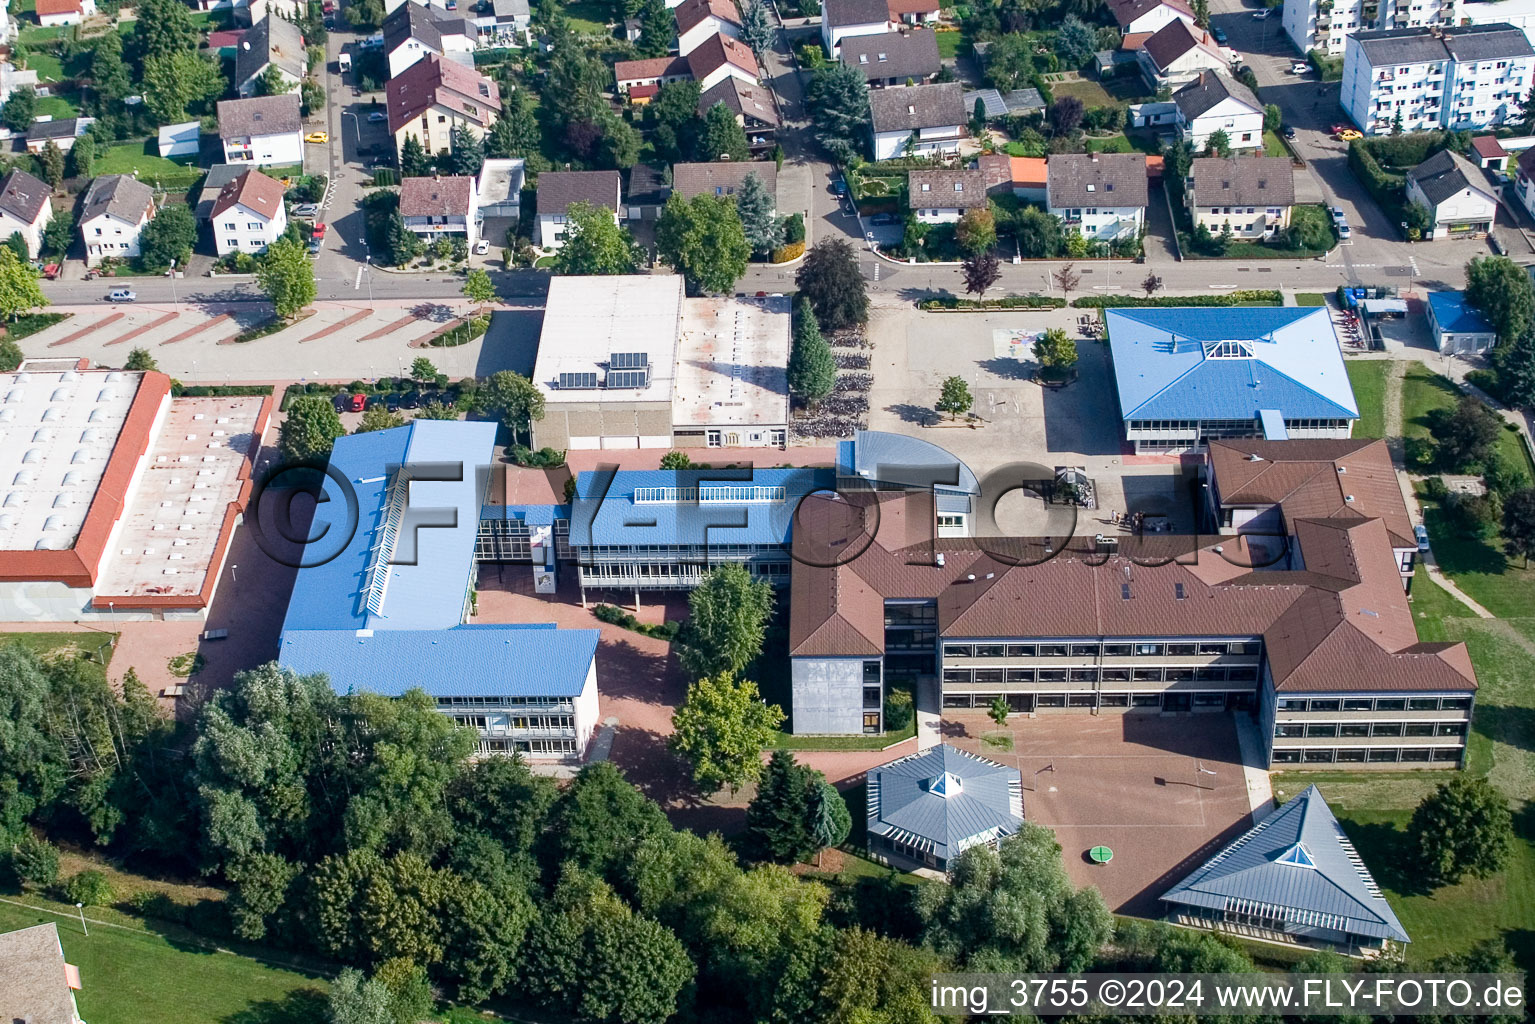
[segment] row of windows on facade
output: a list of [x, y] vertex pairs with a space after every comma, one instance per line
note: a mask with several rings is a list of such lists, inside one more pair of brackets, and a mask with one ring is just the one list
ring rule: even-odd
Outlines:
[[[705, 564], [666, 562], [616, 562], [581, 567], [582, 579], [605, 580], [639, 578], [671, 579], [679, 576], [701, 577], [716, 566], [712, 563]], [[788, 562], [748, 562], [744, 564], [752, 575], [767, 577], [789, 577], [793, 566]]]
[[776, 555], [786, 555], [786, 546], [782, 544], [735, 544], [722, 542], [705, 544], [639, 545], [574, 545], [582, 559], [654, 557], [686, 557], [696, 555], [702, 557], [712, 555], [736, 555], [745, 556], [757, 554]]
[[481, 739], [477, 744], [477, 752], [483, 754], [502, 754], [511, 753], [536, 754], [574, 754], [576, 750], [575, 740], [568, 739]]
[[[497, 727], [518, 730], [573, 730], [575, 721], [571, 715], [514, 715], [509, 717], [507, 725]], [[455, 715], [449, 716], [460, 725], [482, 731], [487, 730], [490, 726], [486, 715]]]
[[1275, 748], [1271, 755], [1272, 762], [1278, 764], [1373, 763], [1422, 763], [1435, 762], [1449, 764], [1461, 761], [1463, 746], [1432, 748]]
[[573, 711], [573, 700], [566, 698], [535, 696], [441, 696], [435, 699], [438, 709], [452, 708], [479, 707], [501, 709], [524, 709], [559, 711]]
[[[1208, 209], [1210, 215], [1255, 215], [1258, 209], [1254, 207], [1231, 207], [1201, 207], [1201, 209]], [[1266, 208], [1266, 215], [1277, 217], [1283, 214], [1283, 208]]]
[[1280, 698], [1275, 702], [1277, 710], [1287, 712], [1390, 711], [1425, 711], [1448, 710], [1463, 711], [1471, 709], [1471, 696], [1428, 696], [1408, 698], [1391, 697], [1373, 698], [1366, 697], [1346, 698]]
[[1262, 653], [1262, 642], [1255, 640], [1227, 641], [1124, 642], [1011, 644], [993, 643], [969, 644], [944, 643], [943, 651], [944, 658], [1096, 657], [1131, 657], [1246, 655], [1257, 655]]
[[1467, 722], [1398, 721], [1394, 722], [1277, 723], [1273, 733], [1276, 738], [1390, 737], [1466, 736]]
[[[1224, 431], [1251, 431], [1257, 429], [1259, 421], [1251, 419], [1220, 419], [1198, 420], [1150, 419], [1129, 421], [1127, 429], [1142, 431], [1147, 430], [1197, 432], [1207, 436], [1217, 435]], [[1319, 429], [1346, 429], [1350, 421], [1346, 419], [1318, 418], [1285, 418], [1285, 426], [1292, 430]]]
[[1257, 666], [1240, 667], [1166, 668], [1080, 668], [1068, 669], [998, 668], [985, 669], [944, 668], [943, 683], [1061, 683], [1100, 682], [1111, 683], [1136, 682], [1178, 682], [1201, 681], [1257, 682]]
[[1179, 711], [1195, 708], [1207, 710], [1251, 710], [1254, 705], [1254, 693], [1250, 690], [1238, 691], [1162, 692], [1148, 693], [1102, 692], [1094, 691], [1059, 693], [962, 693], [944, 692], [941, 705], [947, 709], [987, 708], [1000, 696], [1012, 711], [1025, 712], [1043, 709], [1137, 708], [1141, 709]]

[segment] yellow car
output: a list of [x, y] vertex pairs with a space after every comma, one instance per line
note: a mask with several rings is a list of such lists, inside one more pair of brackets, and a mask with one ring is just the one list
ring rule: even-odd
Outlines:
[[329, 139], [328, 133], [323, 131], [317, 131], [307, 134], [304, 138], [305, 143], [320, 144], [324, 144], [328, 143]]
[[1345, 129], [1337, 134], [1337, 138], [1341, 141], [1348, 142], [1363, 138], [1362, 132], [1352, 129]]

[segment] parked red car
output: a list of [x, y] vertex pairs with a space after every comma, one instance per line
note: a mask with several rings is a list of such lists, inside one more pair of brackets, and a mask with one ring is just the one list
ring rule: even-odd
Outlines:
[[361, 412], [365, 410], [367, 399], [367, 395], [360, 393], [352, 394], [349, 409], [353, 412]]

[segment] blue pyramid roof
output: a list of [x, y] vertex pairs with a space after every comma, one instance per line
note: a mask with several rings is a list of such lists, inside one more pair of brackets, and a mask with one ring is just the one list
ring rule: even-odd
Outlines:
[[1279, 917], [1297, 929], [1327, 929], [1370, 938], [1411, 941], [1315, 785], [1310, 787], [1258, 823], [1162, 896], [1163, 901], [1222, 911]]
[[1257, 419], [1261, 410], [1279, 410], [1288, 418], [1358, 419], [1358, 411], [1327, 308], [1299, 307], [1110, 308], [1106, 315], [1122, 419]]
[[1016, 833], [1022, 822], [1021, 778], [1017, 770], [943, 744], [872, 769], [868, 774], [867, 793], [868, 833], [891, 837], [947, 860], [972, 845]]

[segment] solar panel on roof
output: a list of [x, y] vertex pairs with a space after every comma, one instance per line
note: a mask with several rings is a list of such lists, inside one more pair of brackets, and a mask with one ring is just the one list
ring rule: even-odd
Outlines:
[[568, 372], [559, 374], [558, 385], [560, 389], [595, 389], [598, 385], [597, 374], [593, 372]]
[[648, 370], [633, 370], [609, 371], [606, 378], [606, 388], [643, 388], [648, 386]]
[[643, 352], [616, 352], [609, 355], [609, 369], [614, 370], [628, 370], [643, 369], [648, 366], [648, 354]]

